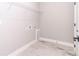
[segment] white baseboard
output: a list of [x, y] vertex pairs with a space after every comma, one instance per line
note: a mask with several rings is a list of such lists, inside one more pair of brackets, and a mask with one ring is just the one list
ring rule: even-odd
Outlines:
[[[20, 48], [13, 52], [8, 55], [9, 56], [16, 56], [20, 53], [22, 52], [33, 44], [38, 41], [38, 40], [32, 40], [34, 41], [32, 41], [29, 43]], [[39, 41], [40, 40], [43, 41], [45, 41], [55, 43], [67, 46], [72, 47], [73, 47], [73, 44], [72, 43], [64, 42], [57, 40], [51, 39], [40, 37]]]
[[22, 52], [29, 47], [36, 42], [38, 41], [36, 40], [34, 40], [29, 43], [20, 48], [8, 55], [9, 56], [16, 56], [20, 53]]
[[42, 37], [41, 36], [39, 40], [44, 41], [55, 43], [67, 46], [72, 47], [74, 47], [74, 44], [72, 43], [65, 42], [53, 39], [46, 38]]

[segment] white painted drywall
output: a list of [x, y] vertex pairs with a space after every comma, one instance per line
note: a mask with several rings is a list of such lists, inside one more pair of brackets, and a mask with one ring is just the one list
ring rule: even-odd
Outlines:
[[40, 36], [42, 37], [49, 38], [53, 39], [67, 42], [72, 43], [73, 43], [73, 28], [74, 14], [74, 7], [72, 2], [41, 2], [40, 5], [40, 12], [41, 10], [40, 17]]
[[[21, 47], [26, 44], [35, 39], [35, 30], [34, 26], [37, 26], [38, 28], [38, 24], [39, 12], [39, 4], [37, 3], [31, 3], [33, 2], [29, 3], [28, 2], [24, 3], [0, 3], [0, 55], [7, 55], [11, 53], [17, 49]], [[27, 27], [32, 26], [32, 29], [30, 29]]]

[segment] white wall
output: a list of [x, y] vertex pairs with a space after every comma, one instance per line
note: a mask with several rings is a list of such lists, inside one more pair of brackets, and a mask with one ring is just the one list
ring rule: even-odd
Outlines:
[[[7, 55], [19, 48], [26, 44], [35, 39], [35, 27], [34, 29], [35, 26], [38, 27], [38, 23], [39, 13], [39, 3], [35, 3], [29, 2], [31, 3], [0, 3], [0, 55]], [[29, 25], [33, 27], [32, 28], [31, 30], [28, 29]]]
[[64, 3], [60, 2], [61, 3], [57, 2], [41, 2], [40, 5], [41, 14], [40, 12], [41, 16], [40, 14], [40, 36], [43, 37], [52, 39], [59, 40], [71, 43], [73, 42], [73, 28], [74, 14], [74, 7], [72, 2], [68, 3], [70, 2], [62, 2]]
[[[73, 3], [49, 3], [51, 2], [47, 3], [40, 3], [40, 10], [39, 7], [39, 3], [27, 2], [29, 3], [0, 3], [0, 55], [7, 55], [12, 52], [26, 44], [35, 39], [35, 27], [34, 29], [35, 25], [38, 29], [39, 28], [39, 24], [40, 24], [40, 28], [41, 32], [40, 31], [40, 36], [43, 37], [59, 40], [67, 42], [71, 42], [72, 44], [73, 40], [73, 22], [74, 18], [72, 17], [74, 17], [73, 12], [74, 14], [73, 9]], [[31, 25], [32, 27], [32, 29], [31, 30], [27, 28]], [[41, 13], [38, 12], [40, 11]]]

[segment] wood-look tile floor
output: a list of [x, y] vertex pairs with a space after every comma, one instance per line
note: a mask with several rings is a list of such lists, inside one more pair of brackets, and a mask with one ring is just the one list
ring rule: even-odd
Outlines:
[[29, 47], [29, 48], [25, 50], [19, 54], [17, 55], [20, 56], [74, 56], [74, 48], [64, 46], [60, 45], [57, 45], [53, 43], [43, 41], [39, 41], [37, 42]]

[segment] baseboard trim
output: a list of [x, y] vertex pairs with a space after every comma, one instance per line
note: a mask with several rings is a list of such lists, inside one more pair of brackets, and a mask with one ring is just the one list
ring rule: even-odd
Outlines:
[[39, 40], [50, 42], [59, 44], [64, 45], [70, 47], [74, 47], [74, 44], [72, 43], [65, 42], [53, 39], [46, 38], [42, 37], [41, 36]]
[[29, 47], [36, 42], [38, 41], [36, 40], [34, 40], [29, 43], [20, 48], [13, 52], [8, 55], [9, 56], [16, 56], [20, 53], [22, 52]]
[[[67, 46], [72, 47], [75, 45], [71, 43], [70, 43], [57, 40], [53, 39], [46, 38], [42, 37], [40, 37], [39, 41], [40, 40], [41, 41], [45, 41], [55, 43]], [[9, 56], [16, 56], [22, 52], [33, 44], [38, 41], [38, 40], [34, 40], [29, 43], [20, 48], [13, 52], [8, 55]]]

